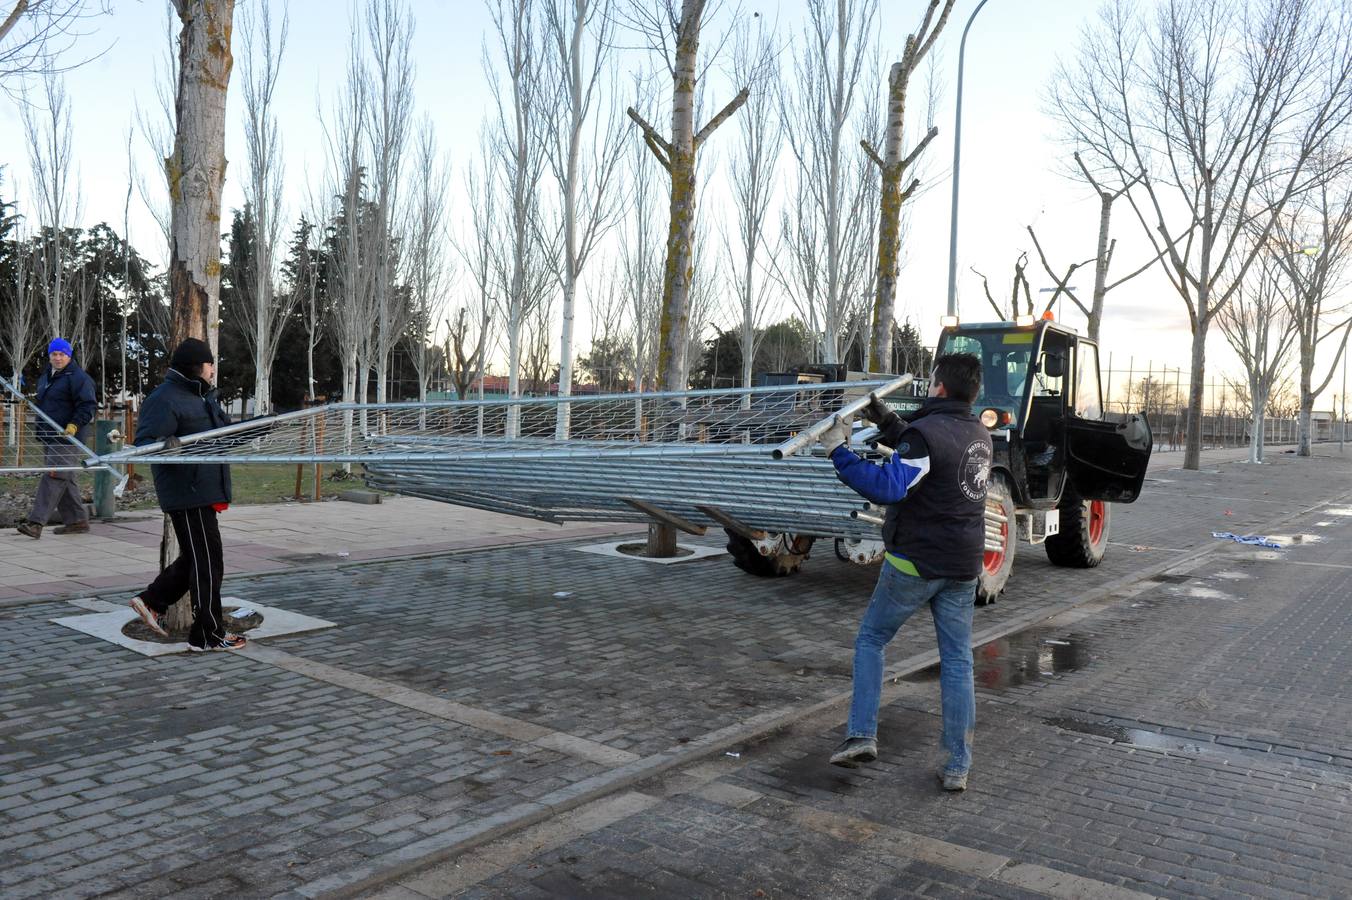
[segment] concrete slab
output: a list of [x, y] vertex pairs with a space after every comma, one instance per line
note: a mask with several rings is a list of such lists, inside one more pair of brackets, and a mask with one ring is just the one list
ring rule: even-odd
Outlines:
[[[148, 657], [158, 657], [188, 652], [188, 645], [184, 643], [165, 644], [135, 640], [124, 635], [122, 628], [137, 616], [129, 609], [124, 607], [108, 611], [50, 619], [52, 623], [104, 640]], [[246, 634], [250, 641], [335, 627], [335, 623], [314, 617], [256, 603], [237, 597], [222, 597], [223, 607], [248, 607], [262, 614], [263, 623]], [[106, 602], [93, 600], [81, 600], [74, 604], [88, 608], [107, 608]]]

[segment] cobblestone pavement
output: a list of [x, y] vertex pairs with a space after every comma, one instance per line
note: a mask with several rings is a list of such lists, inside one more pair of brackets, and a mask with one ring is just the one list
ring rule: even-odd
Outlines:
[[[479, 549], [559, 539], [603, 539], [620, 532], [642, 531], [642, 526], [598, 523], [553, 524], [412, 498], [387, 496], [377, 505], [341, 502], [264, 504], [233, 507], [219, 519], [227, 574], [231, 575], [268, 573], [338, 564], [341, 560], [364, 561]], [[92, 520], [89, 534], [62, 537], [49, 532], [37, 542], [10, 528], [0, 530], [0, 607], [75, 593], [143, 588], [157, 570], [164, 518], [156, 510], [120, 513], [114, 521]]]
[[[577, 811], [572, 820], [485, 847], [452, 865], [436, 866], [403, 878], [380, 897], [707, 896], [768, 897], [866, 896], [1275, 897], [1352, 895], [1352, 739], [1347, 716], [1352, 701], [1352, 510], [1324, 508], [1297, 518], [1280, 538], [1291, 546], [1276, 552], [1226, 544], [1207, 557], [978, 649], [977, 759], [968, 793], [946, 796], [935, 784], [939, 719], [936, 676], [928, 672], [892, 689], [880, 723], [880, 762], [848, 772], [823, 763], [841, 734], [842, 712], [825, 713], [729, 757], [634, 786], [625, 794]], [[1324, 464], [1319, 477], [1343, 485], [1351, 466]]]
[[[982, 692], [981, 771], [965, 798], [934, 798], [924, 766], [933, 742], [933, 684], [905, 684], [884, 717], [884, 734], [925, 736], [897, 746], [881, 765], [844, 776], [819, 764], [838, 727], [854, 629], [875, 573], [838, 562], [824, 546], [795, 579], [753, 580], [720, 558], [668, 566], [588, 555], [554, 544], [234, 579], [229, 594], [338, 622], [335, 629], [261, 643], [244, 654], [145, 659], [48, 622], [74, 609], [56, 601], [0, 610], [10, 645], [0, 664], [0, 896], [258, 896], [368, 891], [402, 877], [386, 892], [546, 894], [803, 894], [969, 890], [1075, 895], [1116, 885], [1152, 892], [1187, 893], [1168, 879], [1228, 852], [1237, 871], [1251, 866], [1217, 843], [1263, 836], [1314, 893], [1341, 892], [1330, 849], [1317, 845], [1328, 872], [1290, 863], [1291, 820], [1309, 818], [1310, 841], [1348, 837], [1346, 694], [1347, 594], [1346, 517], [1304, 511], [1330, 500], [1328, 485], [1349, 485], [1341, 460], [1276, 458], [1261, 470], [1228, 463], [1201, 473], [1157, 468], [1140, 503], [1115, 510], [1112, 553], [1098, 571], [1053, 569], [1038, 549], [1022, 547], [1013, 585], [999, 605], [978, 611], [978, 630], [993, 638], [1082, 603], [1076, 641], [1088, 655], [1077, 672]], [[1329, 539], [1279, 552], [1285, 563], [1211, 541], [1210, 530], [1250, 531], [1285, 519]], [[904, 630], [888, 659], [909, 669], [924, 664], [934, 641], [923, 626]], [[1191, 755], [1111, 741], [1132, 727], [1209, 745]], [[1265, 866], [1196, 882], [1216, 890], [1284, 889], [1289, 882], [1257, 880], [1251, 871], [1295, 878]], [[691, 767], [698, 754], [795, 718], [787, 733]], [[1094, 599], [1154, 573], [1170, 578], [1106, 610]], [[535, 826], [447, 866], [426, 866], [522, 826]], [[1177, 578], [1196, 563], [1246, 577]], [[1019, 666], [993, 658], [989, 684]]]

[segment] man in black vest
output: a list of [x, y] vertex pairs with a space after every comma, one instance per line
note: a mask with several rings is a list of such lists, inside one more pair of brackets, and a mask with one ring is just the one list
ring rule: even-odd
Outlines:
[[888, 505], [882, 533], [887, 556], [855, 643], [853, 695], [846, 739], [830, 757], [833, 764], [851, 767], [877, 759], [877, 723], [883, 676], [883, 651], [904, 622], [921, 604], [928, 604], [933, 614], [941, 659], [943, 746], [949, 757], [937, 774], [945, 790], [966, 790], [975, 717], [971, 638], [975, 585], [983, 560], [985, 495], [993, 451], [989, 433], [973, 415], [971, 405], [981, 389], [981, 363], [974, 355], [948, 354], [936, 359], [928, 398], [910, 422], [904, 422], [875, 400], [866, 415], [877, 423], [894, 454], [878, 466], [849, 450], [850, 422], [840, 419], [821, 437], [841, 481], [873, 503]]

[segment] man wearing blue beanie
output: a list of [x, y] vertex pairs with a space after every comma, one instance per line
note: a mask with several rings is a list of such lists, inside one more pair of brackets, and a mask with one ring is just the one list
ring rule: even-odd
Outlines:
[[59, 511], [63, 525], [55, 529], [55, 534], [76, 534], [89, 532], [89, 513], [83, 502], [77, 478], [83, 455], [70, 438], [88, 443], [97, 405], [95, 385], [90, 377], [73, 359], [73, 345], [58, 336], [48, 346], [48, 362], [40, 375], [36, 398], [38, 407], [61, 431], [42, 419], [37, 422], [36, 435], [44, 445], [45, 463], [52, 468], [41, 477], [32, 508], [26, 521], [17, 526], [19, 532], [35, 539], [39, 538], [54, 509]]

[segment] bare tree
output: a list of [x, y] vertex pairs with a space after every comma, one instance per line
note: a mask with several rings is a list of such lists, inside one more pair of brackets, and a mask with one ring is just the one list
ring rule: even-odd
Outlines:
[[282, 196], [284, 173], [278, 122], [274, 105], [274, 95], [290, 26], [284, 3], [279, 23], [274, 23], [271, 0], [258, 0], [243, 10], [243, 36], [244, 57], [241, 86], [245, 110], [244, 127], [248, 174], [243, 190], [256, 226], [250, 272], [245, 273], [250, 301], [240, 304], [244, 339], [254, 363], [255, 387], [255, 415], [267, 415], [271, 410], [271, 373], [283, 329], [291, 315], [296, 292], [277, 294], [274, 277], [283, 221]]
[[[152, 110], [146, 110], [137, 99], [135, 110], [136, 123], [146, 149], [158, 163], [172, 154], [177, 115], [175, 106], [178, 78], [179, 57], [175, 49], [177, 38], [176, 15], [171, 5], [165, 6], [163, 54], [156, 60], [154, 81], [155, 105]], [[156, 168], [161, 177], [152, 182], [137, 174], [138, 192], [147, 210], [155, 220], [162, 234], [165, 265], [167, 265], [171, 226], [170, 221], [169, 185], [163, 177], [166, 173], [162, 164]]]
[[[219, 334], [220, 241], [221, 193], [226, 167], [224, 134], [228, 84], [233, 63], [231, 52], [234, 0], [173, 0], [183, 27], [178, 38], [179, 56], [175, 137], [172, 155], [164, 159], [172, 207], [169, 266], [171, 309], [171, 347], [188, 338], [204, 339], [216, 352]], [[169, 611], [165, 623], [171, 631], [186, 631], [193, 619], [189, 603], [181, 599]], [[167, 566], [177, 554], [172, 526], [166, 514], [162, 531], [161, 566]]]
[[65, 280], [68, 266], [67, 228], [72, 220], [78, 218], [80, 201], [77, 185], [73, 185], [73, 131], [69, 98], [59, 75], [47, 74], [43, 79], [43, 96], [41, 106], [26, 94], [21, 107], [29, 151], [39, 225], [51, 235], [37, 263], [44, 305], [45, 323], [52, 335], [64, 336], [79, 344], [77, 332], [83, 329], [83, 321], [76, 319]]
[[486, 129], [481, 135], [481, 151], [479, 159], [467, 167], [465, 181], [467, 198], [473, 214], [469, 217], [470, 233], [461, 235], [455, 242], [456, 249], [473, 282], [474, 296], [457, 308], [448, 323], [448, 335], [443, 349], [459, 399], [466, 399], [471, 386], [484, 375], [486, 354], [491, 342], [492, 310], [500, 304], [503, 292], [496, 243], [501, 235], [497, 192], [492, 184], [491, 159], [493, 151], [490, 137]]
[[1153, 21], [1146, 24], [1126, 0], [1114, 0], [1103, 9], [1099, 24], [1086, 30], [1077, 64], [1063, 66], [1052, 87], [1052, 105], [1072, 141], [1087, 148], [1095, 169], [1120, 186], [1141, 179], [1127, 197], [1168, 278], [1187, 308], [1192, 332], [1191, 370], [1184, 467], [1199, 468], [1207, 334], [1212, 320], [1234, 296], [1255, 259], [1266, 250], [1268, 236], [1289, 200], [1311, 186], [1311, 165], [1352, 110], [1352, 46], [1348, 45], [1350, 12], [1344, 4], [1283, 0], [1243, 3], [1238, 0], [1163, 0]]
[[1238, 356], [1245, 371], [1244, 393], [1247, 397], [1252, 419], [1249, 462], [1257, 464], [1263, 462], [1265, 417], [1269, 400], [1280, 376], [1285, 369], [1296, 330], [1294, 317], [1289, 313], [1287, 299], [1282, 294], [1278, 264], [1269, 256], [1252, 269], [1245, 281], [1218, 315], [1218, 323], [1226, 340]]
[[877, 51], [872, 37], [877, 16], [877, 0], [808, 0], [808, 18], [780, 104], [796, 175], [793, 201], [783, 215], [788, 267], [776, 267], [777, 274], [811, 331], [819, 337], [819, 358], [828, 364], [843, 360], [848, 326], [864, 296], [871, 252], [869, 231], [862, 227], [877, 186], [877, 173], [858, 146], [872, 137], [874, 116], [858, 100], [868, 87], [860, 82], [876, 67]]
[[632, 186], [629, 221], [621, 233], [620, 251], [625, 290], [629, 303], [633, 346], [634, 390], [641, 393], [647, 386], [655, 384], [656, 353], [658, 332], [656, 327], [661, 315], [660, 270], [657, 233], [654, 159], [641, 144], [634, 144], [628, 160], [627, 175]]
[[695, 236], [692, 247], [692, 273], [689, 308], [689, 333], [686, 348], [682, 355], [683, 361], [682, 384], [689, 384], [690, 372], [694, 364], [700, 357], [704, 348], [704, 336], [717, 307], [718, 285], [721, 280], [719, 260], [716, 254], [711, 251], [707, 224], [702, 220], [696, 223]]
[[[614, 0], [544, 0], [545, 42], [549, 49], [548, 80], [558, 84], [552, 114], [546, 117], [550, 139], [547, 145], [551, 166], [561, 192], [562, 242], [562, 320], [559, 357], [559, 395], [570, 396], [573, 378], [574, 306], [583, 270], [597, 243], [616, 222], [623, 203], [616, 177], [623, 146], [621, 120], [613, 115], [594, 116], [602, 97], [600, 83], [614, 44]], [[570, 404], [563, 402], [557, 407], [556, 436], [563, 439], [569, 432]]]
[[[1014, 262], [1008, 311], [996, 301], [991, 292], [989, 280], [985, 274], [972, 267], [971, 271], [982, 279], [985, 296], [999, 320], [1012, 320], [1023, 314], [1034, 315], [1034, 308], [1029, 281], [1026, 275], [1026, 269], [1029, 263], [1027, 251], [1022, 251]], [[1020, 291], [1022, 291], [1024, 302], [1021, 306], [1019, 299]]]
[[378, 236], [371, 234], [372, 217], [366, 195], [363, 160], [364, 128], [367, 110], [366, 80], [355, 39], [350, 49], [344, 88], [325, 123], [327, 167], [324, 191], [332, 198], [336, 207], [330, 240], [328, 295], [333, 309], [331, 327], [338, 348], [343, 381], [343, 399], [350, 403], [365, 400], [366, 358], [374, 315], [372, 282], [375, 271], [374, 257], [378, 250]]
[[[493, 140], [495, 179], [506, 200], [504, 230], [497, 244], [506, 255], [500, 268], [505, 289], [502, 298], [502, 315], [508, 352], [508, 393], [512, 398], [520, 395], [523, 327], [547, 294], [549, 273], [553, 271], [557, 243], [545, 235], [536, 189], [547, 160], [542, 124], [544, 105], [539, 27], [534, 20], [534, 0], [489, 0], [489, 11], [494, 24], [495, 52], [500, 55], [501, 75], [495, 71], [485, 51], [485, 67], [488, 72], [497, 115]], [[516, 436], [519, 425], [519, 407], [509, 408], [507, 436]]]
[[[762, 22], [754, 35], [745, 21], [735, 30], [733, 58], [734, 82], [750, 86], [750, 94], [739, 121], [738, 138], [730, 162], [730, 177], [736, 214], [735, 242], [723, 229], [723, 245], [737, 291], [726, 295], [736, 306], [738, 326], [735, 331], [742, 358], [741, 385], [751, 387], [755, 357], [771, 296], [772, 281], [760, 271], [767, 265], [758, 257], [766, 241], [765, 229], [783, 135], [783, 125], [775, 105], [782, 88], [775, 45]], [[743, 402], [748, 409], [752, 398], [748, 394]]]
[[224, 136], [227, 89], [233, 61], [230, 48], [234, 0], [173, 0], [183, 26], [179, 38], [179, 79], [176, 104], [177, 116], [174, 151], [165, 161], [172, 206], [170, 261], [169, 267], [173, 345], [191, 336], [207, 341], [215, 351], [219, 334], [220, 233], [221, 191], [225, 175]]
[[366, 0], [365, 35], [372, 61], [368, 70], [366, 135], [370, 143], [369, 164], [375, 215], [376, 241], [374, 295], [375, 310], [373, 348], [378, 403], [388, 400], [388, 375], [391, 356], [407, 322], [407, 306], [395, 286], [399, 273], [398, 236], [395, 225], [401, 199], [400, 175], [412, 123], [413, 93], [413, 69], [410, 57], [414, 20], [402, 0]]
[[546, 395], [549, 391], [552, 366], [552, 343], [554, 303], [552, 294], [547, 294], [541, 301], [533, 305], [525, 323], [525, 336], [523, 344], [522, 375], [527, 391], [536, 395]]
[[[21, 383], [22, 370], [34, 349], [40, 310], [38, 294], [33, 285], [31, 244], [23, 230], [16, 230], [9, 251], [12, 280], [0, 286], [0, 295], [7, 295], [8, 299], [3, 305], [7, 315], [3, 323], [3, 335], [0, 339], [0, 350], [8, 361], [11, 383], [17, 386]], [[11, 416], [10, 426], [12, 439], [15, 424]], [[0, 208], [0, 217], [4, 217], [7, 206]], [[0, 233], [3, 233], [5, 223], [0, 222]]]
[[670, 177], [670, 212], [658, 352], [658, 369], [662, 390], [683, 390], [689, 328], [692, 255], [697, 194], [697, 153], [709, 136], [747, 101], [750, 89], [744, 86], [725, 107], [697, 131], [695, 124], [696, 93], [700, 75], [699, 48], [707, 0], [664, 0], [653, 8], [647, 3], [635, 2], [632, 10], [633, 20], [653, 51], [662, 54], [673, 84], [671, 139], [661, 136], [632, 105], [626, 112], [641, 130], [646, 145]]
[[587, 361], [579, 363], [591, 369], [596, 385], [604, 392], [623, 391], [632, 374], [632, 339], [625, 332], [626, 313], [629, 303], [622, 274], [616, 266], [604, 271], [601, 278], [593, 281], [589, 297], [592, 320], [592, 339]]
[[[1139, 180], [1139, 176], [1132, 177], [1117, 187], [1110, 188], [1100, 182], [1083, 162], [1077, 151], [1073, 157], [1084, 179], [1094, 190], [1100, 200], [1099, 228], [1095, 256], [1085, 261], [1071, 264], [1063, 276], [1058, 277], [1032, 227], [1027, 227], [1045, 271], [1056, 285], [1045, 309], [1050, 309], [1061, 296], [1068, 297], [1087, 319], [1087, 336], [1096, 343], [1099, 339], [1103, 312], [1107, 293], [1147, 270], [1160, 259], [1158, 255], [1128, 274], [1109, 283], [1108, 273], [1116, 248], [1116, 238], [1110, 239], [1111, 214], [1114, 203], [1125, 195]], [[1095, 278], [1090, 303], [1087, 307], [1080, 299], [1076, 288], [1069, 283], [1075, 271], [1091, 262], [1095, 263]]]
[[413, 310], [407, 333], [413, 343], [411, 351], [419, 382], [419, 400], [425, 403], [433, 364], [431, 344], [449, 274], [446, 253], [446, 227], [445, 210], [449, 189], [449, 170], [437, 145], [434, 128], [429, 120], [425, 120], [419, 132], [415, 149], [414, 174], [419, 188], [414, 194], [408, 231], [409, 261], [409, 286], [411, 290]]
[[940, 11], [940, 0], [929, 0], [920, 27], [906, 39], [902, 59], [892, 65], [889, 74], [887, 113], [884, 150], [882, 156], [865, 140], [861, 144], [881, 173], [881, 189], [874, 305], [866, 367], [871, 371], [884, 371], [890, 363], [902, 235], [902, 206], [919, 186], [919, 179], [912, 176], [909, 184], [903, 185], [916, 160], [937, 134], [937, 128], [932, 126], [907, 154], [904, 149], [907, 94], [911, 77], [932, 48], [950, 15], [954, 0], [945, 0]]
[[50, 75], [76, 67], [89, 59], [71, 60], [68, 55], [79, 39], [92, 30], [92, 18], [112, 12], [110, 3], [85, 0], [11, 0], [0, 6], [0, 79], [0, 88], [9, 91], [14, 82], [30, 75]]
[[[1279, 265], [1290, 315], [1295, 326], [1298, 369], [1299, 415], [1297, 454], [1311, 456], [1311, 420], [1315, 398], [1325, 390], [1338, 370], [1352, 328], [1348, 302], [1336, 300], [1347, 283], [1345, 279], [1352, 257], [1352, 171], [1346, 171], [1333, 184], [1325, 180], [1294, 200], [1287, 213], [1277, 219], [1269, 251]], [[1338, 338], [1338, 346], [1321, 379], [1316, 374], [1316, 356], [1322, 345], [1331, 338]], [[1340, 167], [1350, 161], [1338, 160]]]

